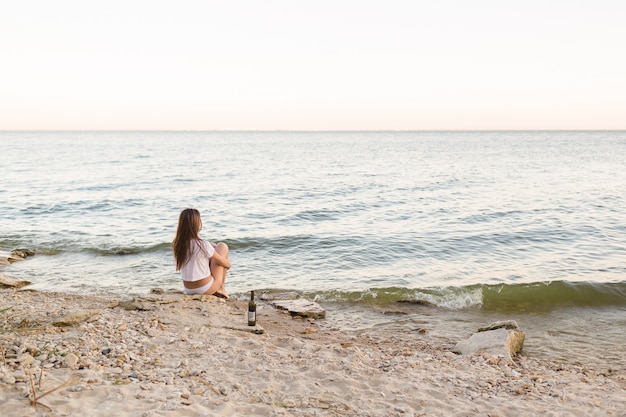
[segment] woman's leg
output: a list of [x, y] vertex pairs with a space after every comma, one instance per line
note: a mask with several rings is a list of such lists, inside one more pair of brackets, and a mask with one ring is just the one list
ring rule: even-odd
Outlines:
[[[220, 265], [214, 262], [210, 262], [211, 275], [212, 275], [215, 281], [211, 288], [213, 294], [224, 298], [228, 299], [229, 297], [225, 289], [225, 284], [227, 269]], [[222, 256], [228, 259], [229, 248], [225, 243], [221, 242], [217, 244], [215, 250]]]

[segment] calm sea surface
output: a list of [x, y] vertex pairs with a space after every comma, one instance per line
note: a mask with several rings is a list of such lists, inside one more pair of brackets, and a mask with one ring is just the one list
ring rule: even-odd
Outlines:
[[35, 250], [36, 256], [2, 269], [3, 274], [32, 281], [34, 289], [89, 293], [142, 294], [155, 287], [181, 289], [180, 275], [175, 272], [170, 245], [181, 209], [197, 207], [203, 216], [202, 238], [229, 243], [233, 267], [226, 282], [229, 292], [242, 296], [249, 290], [296, 290], [323, 303], [353, 303], [377, 308], [400, 301], [427, 301], [454, 311], [509, 312], [559, 314], [571, 308], [611, 312], [624, 328], [626, 307], [626, 132], [0, 132], [0, 252], [23, 247]]

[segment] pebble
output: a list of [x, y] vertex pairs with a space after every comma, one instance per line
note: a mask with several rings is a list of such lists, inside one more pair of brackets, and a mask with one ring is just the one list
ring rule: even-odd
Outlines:
[[6, 384], [10, 384], [11, 385], [16, 383], [16, 378], [12, 375], [8, 374], [3, 376], [1, 381]]
[[64, 358], [63, 362], [65, 366], [70, 367], [70, 368], [75, 366], [78, 363], [79, 359], [74, 353], [70, 353]]
[[25, 382], [29, 380], [29, 378], [26, 373], [22, 370], [18, 370], [12, 373], [14, 374], [12, 375], [16, 382]]
[[286, 399], [282, 401], [282, 403], [283, 407], [288, 408], [295, 408], [297, 405], [296, 401], [290, 399]]

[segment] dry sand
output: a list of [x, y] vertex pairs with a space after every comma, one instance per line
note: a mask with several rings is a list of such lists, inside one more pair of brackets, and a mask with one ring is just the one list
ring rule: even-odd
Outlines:
[[[210, 296], [187, 297], [179, 293], [153, 294], [131, 304], [112, 298], [0, 289], [0, 416], [26, 416], [472, 416], [626, 416], [626, 382], [623, 373], [609, 373], [578, 366], [570, 366], [519, 356], [513, 365], [490, 355], [460, 356], [450, 352], [452, 345], [417, 329], [401, 333], [375, 331], [339, 332], [314, 321], [293, 318], [259, 302], [258, 321], [265, 333], [255, 335], [246, 324], [246, 302], [234, 300], [227, 301]], [[56, 322], [71, 312], [78, 323], [64, 326]], [[33, 391], [39, 398], [33, 403]]]

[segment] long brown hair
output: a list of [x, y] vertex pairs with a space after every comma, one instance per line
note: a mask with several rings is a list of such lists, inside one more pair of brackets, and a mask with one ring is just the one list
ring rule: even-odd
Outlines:
[[197, 209], [187, 208], [180, 213], [176, 235], [172, 243], [173, 250], [176, 263], [176, 271], [180, 270], [188, 260], [191, 255], [191, 245], [192, 241], [200, 241], [199, 234], [202, 224], [200, 213]]

